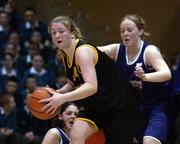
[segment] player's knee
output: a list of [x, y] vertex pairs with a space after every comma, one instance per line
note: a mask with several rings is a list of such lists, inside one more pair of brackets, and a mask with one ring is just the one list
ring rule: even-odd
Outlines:
[[71, 141], [72, 141], [84, 138], [85, 136], [85, 128], [83, 127], [85, 127], [83, 123], [78, 121], [76, 121], [73, 125], [73, 126], [70, 132], [70, 137]]
[[72, 143], [75, 142], [76, 144], [76, 141], [82, 142], [82, 141], [84, 142], [88, 137], [94, 133], [95, 133], [94, 129], [92, 129], [92, 127], [88, 122], [79, 120], [76, 120], [74, 123], [72, 128], [70, 132], [70, 138]]

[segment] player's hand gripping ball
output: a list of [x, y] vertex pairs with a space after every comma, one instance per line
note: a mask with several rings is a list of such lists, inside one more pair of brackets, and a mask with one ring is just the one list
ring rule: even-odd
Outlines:
[[38, 89], [33, 92], [28, 98], [28, 106], [33, 116], [34, 116], [39, 119], [44, 120], [48, 120], [53, 118], [58, 115], [59, 111], [60, 111], [60, 107], [58, 108], [54, 114], [46, 113], [40, 109], [45, 105], [47, 104], [45, 103], [40, 103], [39, 100], [51, 97], [52, 96], [49, 92], [48, 90], [56, 91], [54, 89], [47, 87], [42, 87]]

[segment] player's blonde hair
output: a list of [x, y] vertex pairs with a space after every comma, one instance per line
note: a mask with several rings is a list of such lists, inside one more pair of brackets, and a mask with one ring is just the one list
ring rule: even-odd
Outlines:
[[70, 32], [74, 34], [75, 38], [82, 38], [82, 36], [81, 32], [79, 28], [76, 24], [70, 17], [66, 16], [58, 16], [54, 18], [50, 23], [48, 27], [48, 31], [50, 35], [51, 33], [51, 27], [53, 23], [59, 23], [57, 22], [64, 24], [70, 31]]

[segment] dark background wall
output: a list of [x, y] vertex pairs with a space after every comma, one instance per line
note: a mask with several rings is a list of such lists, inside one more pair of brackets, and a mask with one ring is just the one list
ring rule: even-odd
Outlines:
[[126, 14], [135, 13], [140, 15], [146, 20], [147, 26], [147, 31], [151, 33], [149, 40], [154, 44], [160, 48], [162, 52], [166, 57], [170, 59], [173, 52], [180, 51], [180, 0], [149, 0], [151, 1], [143, 0], [30, 0], [24, 0], [21, 2], [19, 2], [19, 10], [23, 13], [25, 7], [31, 5], [36, 8], [40, 18], [48, 23], [52, 18], [58, 15], [63, 14], [72, 16], [76, 21], [82, 30], [87, 39], [94, 42], [98, 45], [107, 44], [112, 42], [116, 42], [120, 41], [119, 27], [119, 23], [122, 17]]

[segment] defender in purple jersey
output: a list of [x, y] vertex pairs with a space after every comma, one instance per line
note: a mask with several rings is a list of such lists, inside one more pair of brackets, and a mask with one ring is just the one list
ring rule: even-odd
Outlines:
[[126, 15], [122, 20], [120, 26], [120, 31], [123, 44], [113, 44], [105, 46], [97, 47], [108, 54], [111, 58], [115, 60], [121, 71], [123, 71], [126, 76], [134, 87], [136, 87], [141, 92], [140, 111], [142, 118], [141, 125], [135, 137], [134, 143], [153, 144], [164, 144], [167, 140], [172, 130], [175, 120], [175, 108], [173, 99], [168, 86], [168, 82], [171, 78], [171, 73], [169, 69], [158, 48], [155, 46], [143, 41], [141, 37], [149, 34], [144, 31], [145, 21], [138, 15], [133, 14], [131, 15]]
[[76, 104], [72, 102], [67, 102], [63, 104], [60, 110], [60, 112], [58, 118], [53, 120], [53, 128], [50, 129], [46, 134], [42, 142], [42, 144], [70, 144], [70, 140], [69, 135], [70, 135], [70, 131], [72, 128], [75, 118], [76, 118], [79, 111], [79, 110]]

